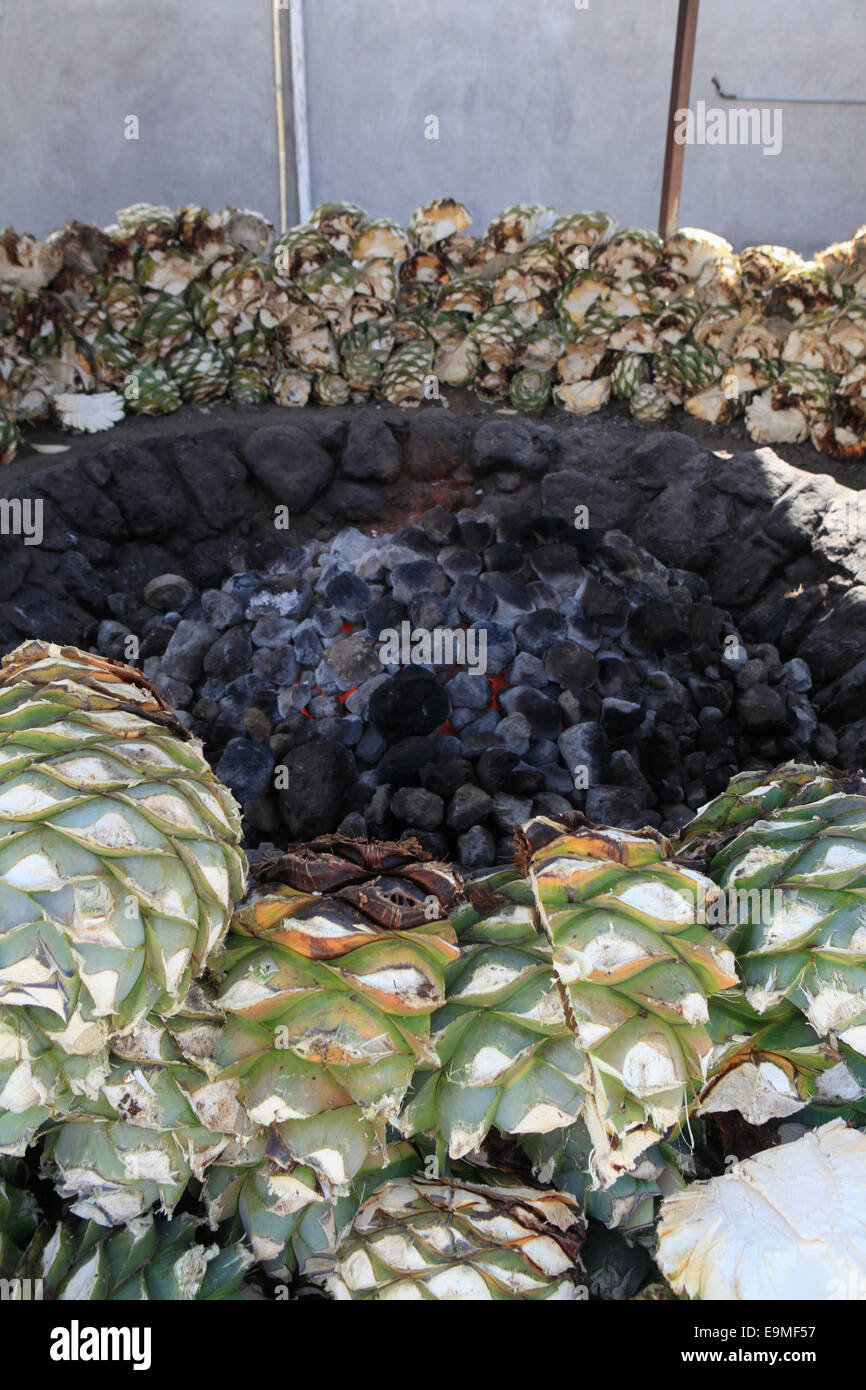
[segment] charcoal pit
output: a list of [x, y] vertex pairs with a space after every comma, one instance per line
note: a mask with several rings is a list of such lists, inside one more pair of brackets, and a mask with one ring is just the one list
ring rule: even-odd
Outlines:
[[416, 839], [473, 870], [509, 857], [512, 827], [532, 814], [580, 809], [594, 821], [672, 830], [743, 768], [811, 757], [855, 768], [866, 762], [866, 547], [859, 536], [858, 494], [824, 474], [803, 471], [768, 449], [733, 451], [664, 429], [610, 428], [571, 418], [533, 421], [495, 410], [465, 414], [433, 405], [411, 413], [385, 406], [266, 412], [215, 427], [186, 413], [173, 433], [77, 448], [69, 459], [17, 465], [0, 506], [0, 646], [5, 652], [28, 636], [79, 645], [142, 667], [203, 741], [209, 758], [242, 804], [250, 851], [332, 830]]

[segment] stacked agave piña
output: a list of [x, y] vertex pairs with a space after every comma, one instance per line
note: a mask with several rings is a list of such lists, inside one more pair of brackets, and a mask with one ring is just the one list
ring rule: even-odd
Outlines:
[[[203, 1029], [192, 983], [222, 939], [245, 878], [238, 807], [204, 760], [200, 747], [139, 672], [88, 653], [32, 641], [7, 656], [0, 667], [0, 1153], [20, 1154], [48, 1122], [65, 1119], [51, 1134], [46, 1162], [80, 1213], [106, 1222], [127, 1220], [157, 1201], [170, 1210], [189, 1175], [223, 1147], [234, 1127], [237, 1104], [208, 1061], [215, 1031]], [[151, 1066], [166, 1075], [154, 1089], [146, 1079]]]
[[718, 893], [712, 882], [695, 869], [671, 862], [672, 845], [653, 830], [636, 832], [594, 827], [577, 815], [571, 825], [540, 816], [523, 826], [517, 868], [487, 875], [470, 887], [471, 902], [454, 915], [462, 955], [448, 972], [448, 1002], [432, 1019], [433, 1036], [443, 1062], [441, 1070], [420, 1073], [397, 1125], [404, 1133], [435, 1132], [441, 1156], [460, 1157], [481, 1148], [491, 1128], [519, 1137], [557, 1134], [580, 1119], [590, 1134], [594, 1185], [610, 1188], [622, 1174], [633, 1173], [643, 1154], [679, 1121], [705, 1084], [713, 1048], [708, 1028], [708, 997], [738, 984], [732, 951], [701, 924], [701, 913]]
[[[741, 1236], [712, 1247], [716, 1204], [741, 1187], [681, 1187], [687, 1117], [735, 1109], [755, 1124], [795, 1113], [808, 1123], [866, 1114], [866, 955], [861, 906], [866, 887], [866, 801], [862, 780], [806, 764], [740, 775], [671, 842], [656, 833], [534, 818], [517, 833], [517, 862], [469, 884], [410, 841], [390, 845], [330, 835], [260, 860], [246, 899], [237, 806], [211, 773], [197, 744], [139, 672], [82, 652], [31, 641], [4, 659], [0, 676], [0, 1155], [0, 1277], [43, 1280], [50, 1297], [232, 1298], [253, 1258], [277, 1279], [305, 1273], [341, 1299], [569, 1299], [578, 1297], [583, 1213], [646, 1242], [658, 1197], [667, 1197], [659, 1260], [678, 1292], [750, 1296], [723, 1271]], [[73, 1207], [52, 1231], [23, 1191], [17, 1156], [44, 1136], [43, 1170]], [[164, 1223], [194, 1179], [202, 1179], [204, 1207], [221, 1245], [201, 1245], [194, 1216]], [[850, 1167], [850, 1142], [831, 1125], [808, 1138], [808, 1167], [836, 1154]], [[540, 1185], [494, 1170], [522, 1166]], [[347, 219], [335, 209], [328, 227], [342, 237]], [[396, 234], [387, 224], [372, 231], [384, 245]], [[834, 1223], [823, 1214], [815, 1227], [823, 1241]]]
[[702, 863], [721, 890], [722, 914], [716, 913], [714, 931], [735, 951], [742, 985], [711, 1002], [710, 1029], [715, 1045], [711, 1082], [700, 1101], [703, 1112], [737, 1109], [754, 1124], [796, 1113], [813, 1100], [846, 1114], [856, 1113], [866, 1094], [866, 942], [861, 921], [866, 849], [866, 782], [826, 766], [787, 764], [770, 773], [741, 774], [680, 833], [677, 849], [685, 858]]
[[552, 402], [573, 413], [588, 414], [619, 398], [638, 420], [661, 420], [677, 405], [713, 425], [745, 412], [746, 428], [757, 443], [810, 441], [834, 459], [860, 458], [866, 449], [866, 228], [808, 261], [782, 246], [752, 246], [735, 256], [729, 242], [707, 231], [684, 227], [663, 241], [652, 231], [617, 227], [611, 214], [597, 211], [556, 216], [549, 206], [523, 203], [507, 208], [476, 238], [467, 209], [453, 198], [437, 198], [415, 210], [405, 231], [388, 219], [371, 219], [355, 204], [326, 203], [275, 241], [267, 221], [254, 212], [132, 205], [107, 230], [74, 221], [41, 242], [8, 229], [0, 239], [0, 463], [10, 460], [19, 445], [20, 423], [53, 418], [69, 430], [107, 430], [127, 413], [157, 414], [225, 397], [239, 404], [342, 404], [376, 395], [393, 404], [414, 406], [443, 387], [473, 387], [481, 398], [535, 414]]
[[531, 891], [517, 870], [495, 870], [473, 881], [470, 899], [452, 915], [461, 954], [447, 971], [447, 1003], [432, 1017], [432, 1037], [442, 1066], [431, 1070], [419, 1069], [412, 1094], [396, 1123], [404, 1134], [435, 1131], [441, 1156], [456, 1159], [481, 1148], [492, 1126], [506, 1134], [548, 1133], [574, 1123], [582, 1107], [584, 1058], [569, 1027], [545, 938], [538, 931]]
[[216, 1243], [205, 1245], [196, 1239], [200, 1222], [193, 1216], [177, 1216], [171, 1221], [147, 1216], [129, 1221], [122, 1229], [111, 1230], [92, 1222], [59, 1221], [53, 1226], [45, 1219], [32, 1195], [24, 1187], [28, 1175], [23, 1165], [0, 1159], [0, 1279], [6, 1280], [7, 1297], [12, 1300], [93, 1301], [163, 1300], [194, 1301], [224, 1300], [239, 1297], [244, 1275], [254, 1262], [251, 1253], [238, 1243], [221, 1249]]
[[233, 1079], [250, 1120], [259, 1128], [253, 1139], [225, 1153], [207, 1175], [205, 1197], [213, 1222], [239, 1217], [258, 1255], [280, 1272], [292, 1268], [300, 1224], [332, 1219], [322, 1207], [339, 1203], [390, 1161], [399, 1163], [407, 1151], [387, 1152], [386, 1127], [395, 1117], [418, 1064], [439, 1064], [430, 1039], [430, 1016], [445, 999], [444, 966], [458, 954], [448, 915], [460, 892], [460, 880], [451, 869], [432, 860], [411, 841], [393, 845], [328, 835], [256, 865], [256, 885], [235, 915], [234, 930], [218, 963], [219, 1005], [228, 1018], [215, 1053], [226, 1077]]
[[641, 1154], [675, 1125], [706, 1079], [713, 1046], [707, 1030], [709, 997], [738, 983], [733, 953], [702, 925], [704, 909], [717, 895], [712, 883], [695, 870], [671, 862], [672, 845], [652, 830], [630, 832], [577, 824], [572, 831], [542, 816], [523, 826], [523, 865], [541, 928], [547, 939], [568, 1019], [585, 1055], [583, 1116], [594, 1145], [593, 1160], [602, 1186], [610, 1186], [620, 1174], [632, 1171]]
[[[16, 1156], [44, 1136], [42, 1166], [72, 1210], [53, 1233], [40, 1225], [3, 1257], [11, 1278], [43, 1278], [50, 1297], [231, 1297], [251, 1258], [233, 1246], [204, 1248], [195, 1237], [196, 1219], [178, 1217], [170, 1228], [151, 1212], [172, 1213], [193, 1179], [203, 1179], [205, 1210], [228, 1243], [243, 1238], [255, 1259], [280, 1278], [337, 1246], [372, 1190], [419, 1174], [422, 1152], [389, 1134], [417, 1068], [439, 1066], [429, 1021], [445, 1004], [445, 973], [460, 954], [448, 915], [461, 895], [460, 877], [409, 842], [391, 846], [330, 836], [260, 862], [251, 894], [237, 906], [232, 937], [222, 940], [245, 883], [237, 806], [206, 765], [199, 747], [140, 673], [83, 652], [31, 642], [4, 659], [0, 691], [0, 1152]], [[494, 1221], [478, 1219], [477, 1258], [458, 1252], [450, 1281], [424, 1296], [560, 1297], [574, 1287], [577, 1217], [569, 1198], [527, 1193], [503, 1228], [501, 1199], [488, 1198]], [[27, 1225], [17, 1197], [9, 1205], [7, 1233]], [[428, 1187], [433, 1207], [453, 1190], [448, 1181]], [[549, 1231], [542, 1209], [548, 1202], [555, 1217]]]
[[[257, 864], [255, 886], [235, 916], [234, 931], [217, 963], [220, 1006], [228, 1016], [216, 1054], [258, 1131], [222, 1153], [206, 1174], [203, 1195], [212, 1223], [245, 1236], [267, 1272], [282, 1279], [300, 1271], [325, 1280], [338, 1297], [355, 1296], [359, 1260], [353, 1244], [387, 1208], [401, 1229], [370, 1238], [387, 1263], [358, 1296], [401, 1298], [574, 1297], [580, 1226], [572, 1199], [538, 1191], [499, 1192], [508, 1179], [480, 1172], [476, 1189], [422, 1175], [422, 1149], [396, 1139], [388, 1124], [414, 1135], [439, 1123], [423, 1095], [429, 1079], [454, 1074], [454, 1054], [442, 1021], [463, 962], [454, 927], [465, 950], [467, 925], [479, 917], [470, 905], [457, 906], [462, 887], [458, 875], [411, 843], [367, 843], [332, 834]], [[554, 1027], [540, 994], [551, 994], [550, 972], [527, 942], [525, 922], [512, 955], [524, 977], [523, 1006], [534, 1029], [532, 994], [544, 1038], [576, 1055], [560, 1014]], [[479, 1146], [493, 1120], [507, 1130], [507, 1104], [549, 1123], [554, 1098], [543, 1113], [527, 1101], [529, 1089], [516, 1078], [513, 1095], [466, 1138], [449, 1129], [443, 1160]], [[475, 1056], [503, 1041], [493, 1011], [479, 1018], [475, 1007], [467, 1020], [476, 1028]], [[555, 1110], [555, 1123], [566, 1124], [577, 1112], [575, 1085], [563, 1075], [556, 1097], [568, 1086], [568, 1107]], [[473, 1117], [478, 1111], [471, 1077], [459, 1072], [457, 1087]], [[488, 970], [507, 969], [494, 932]], [[468, 974], [476, 966], [470, 944]]]
[[335, 1252], [309, 1260], [308, 1273], [338, 1300], [411, 1301], [449, 1300], [498, 1301], [503, 1299], [573, 1301], [582, 1296], [577, 1281], [580, 1240], [585, 1228], [575, 1201], [567, 1194], [544, 1192], [499, 1180], [476, 1185], [449, 1180], [428, 1180], [422, 1176], [391, 1181], [381, 1186], [360, 1207], [350, 1231]]

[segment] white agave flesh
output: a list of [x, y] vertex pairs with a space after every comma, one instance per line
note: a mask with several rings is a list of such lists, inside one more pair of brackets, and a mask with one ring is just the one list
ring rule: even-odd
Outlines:
[[765, 1151], [736, 1165], [723, 1176], [695, 1183], [664, 1201], [658, 1231], [658, 1264], [675, 1291], [691, 1298], [744, 1301], [805, 1299], [823, 1301], [866, 1297], [866, 1137], [838, 1119], [790, 1143]]
[[817, 1085], [817, 1095], [821, 1100], [837, 1104], [846, 1104], [862, 1100], [866, 1094], [866, 1090], [843, 1061], [819, 1074]]
[[123, 399], [119, 394], [113, 391], [95, 393], [90, 395], [74, 392], [61, 394], [54, 397], [54, 407], [63, 426], [67, 428], [90, 433], [110, 429], [124, 417]]
[[799, 443], [807, 437], [809, 430], [809, 420], [804, 407], [800, 405], [777, 409], [772, 405], [772, 388], [755, 396], [746, 411], [746, 424], [749, 435], [757, 444], [771, 444], [776, 442]]
[[780, 1066], [768, 1061], [756, 1062], [746, 1061], [725, 1073], [708, 1091], [702, 1100], [698, 1113], [703, 1114], [737, 1111], [752, 1125], [761, 1125], [772, 1119], [790, 1116], [803, 1108], [808, 1102], [799, 1096], [792, 1080]]
[[733, 248], [729, 242], [717, 235], [701, 229], [685, 227], [679, 229], [665, 240], [664, 249], [666, 258], [674, 269], [684, 274], [690, 279], [695, 279], [706, 266], [722, 258], [731, 256]]
[[609, 376], [584, 381], [583, 380], [555, 387], [553, 394], [558, 403], [571, 413], [580, 414], [594, 413], [602, 408], [609, 400], [612, 383]]

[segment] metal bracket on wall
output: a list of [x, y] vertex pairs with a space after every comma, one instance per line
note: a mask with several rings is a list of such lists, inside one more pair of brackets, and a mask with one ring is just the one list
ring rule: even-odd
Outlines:
[[752, 96], [735, 94], [723, 91], [717, 78], [712, 76], [711, 81], [719, 97], [727, 101], [750, 102], [768, 104], [804, 104], [846, 106], [861, 106], [866, 105], [866, 99], [842, 98], [826, 98], [770, 96]]

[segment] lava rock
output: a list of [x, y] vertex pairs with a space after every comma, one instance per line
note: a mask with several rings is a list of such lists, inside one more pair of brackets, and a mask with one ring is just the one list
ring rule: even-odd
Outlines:
[[644, 718], [644, 711], [641, 704], [612, 697], [608, 697], [602, 700], [601, 717], [601, 724], [609, 737], [615, 739], [624, 738], [640, 725]]
[[194, 586], [184, 576], [173, 574], [163, 574], [154, 578], [145, 586], [143, 594], [144, 600], [149, 606], [161, 612], [181, 611], [189, 605], [195, 596]]
[[449, 587], [448, 579], [435, 561], [427, 559], [420, 559], [398, 564], [391, 572], [391, 582], [394, 598], [402, 604], [408, 604], [419, 591], [430, 590], [445, 595], [448, 591]]
[[298, 426], [280, 425], [257, 430], [247, 440], [244, 451], [245, 460], [250, 472], [275, 501], [297, 511], [305, 510], [330, 484], [334, 475], [334, 463], [329, 454], [312, 440], [308, 432]]
[[511, 685], [528, 685], [541, 689], [548, 685], [548, 676], [543, 663], [539, 658], [525, 651], [519, 651], [506, 673], [506, 677]]
[[520, 797], [501, 791], [494, 796], [493, 814], [495, 823], [501, 832], [509, 832], [529, 819], [532, 813], [532, 801], [530, 797]]
[[627, 627], [630, 640], [639, 650], [659, 653], [666, 651], [686, 651], [694, 644], [690, 621], [690, 609], [649, 595], [641, 601], [640, 606], [629, 615]]
[[268, 614], [299, 621], [307, 616], [313, 602], [313, 594], [310, 586], [292, 576], [274, 576], [269, 579], [257, 584], [249, 596], [247, 607], [248, 616], [252, 618]]
[[442, 506], [438, 504], [422, 514], [420, 520], [423, 528], [433, 541], [440, 545], [447, 545], [452, 542], [458, 531], [456, 518]]
[[452, 598], [460, 613], [476, 626], [483, 620], [491, 617], [497, 605], [497, 598], [493, 591], [483, 580], [463, 574], [455, 583], [452, 592]]
[[371, 766], [378, 764], [379, 760], [385, 749], [386, 745], [384, 740], [375, 730], [368, 726], [355, 746], [355, 754], [357, 759]]
[[452, 709], [463, 708], [470, 710], [486, 710], [490, 703], [490, 689], [487, 677], [471, 675], [467, 672], [460, 672], [446, 683], [445, 688], [448, 694]]
[[380, 669], [378, 673], [365, 680], [355, 689], [350, 691], [344, 698], [344, 706], [349, 713], [356, 714], [363, 718], [367, 717], [370, 699], [374, 691], [388, 679], [387, 674]]
[[366, 616], [366, 629], [369, 635], [375, 640], [380, 640], [382, 635], [385, 631], [400, 630], [400, 625], [404, 616], [404, 610], [403, 605], [391, 596], [386, 594], [375, 600], [371, 605]]
[[385, 423], [373, 410], [362, 410], [353, 415], [341, 459], [341, 469], [344, 475], [350, 478], [362, 480], [373, 479], [384, 483], [392, 482], [399, 476], [401, 469], [400, 452], [394, 435]]
[[31, 475], [35, 494], [50, 498], [77, 531], [114, 542], [123, 530], [123, 519], [119, 509], [86, 473], [83, 467], [73, 464], [68, 467], [41, 470], [35, 475]]
[[524, 562], [524, 552], [520, 545], [510, 541], [496, 541], [485, 549], [483, 554], [484, 568], [489, 571], [498, 572], [516, 572], [522, 570]]
[[449, 805], [447, 815], [447, 824], [454, 830], [463, 831], [484, 821], [493, 809], [493, 799], [479, 787], [472, 783], [465, 783], [455, 791]]
[[177, 620], [167, 621], [157, 619], [147, 624], [143, 632], [139, 650], [139, 656], [142, 661], [153, 656], [158, 656], [164, 653], [173, 635], [177, 625]]
[[587, 790], [584, 811], [588, 818], [597, 824], [620, 827], [624, 829], [635, 829], [647, 824], [646, 809], [641, 792], [635, 788], [602, 784], [597, 786], [590, 786]]
[[206, 674], [215, 679], [228, 682], [241, 676], [250, 669], [252, 654], [252, 645], [249, 632], [242, 625], [226, 629], [212, 644], [204, 657], [203, 668]]
[[316, 667], [323, 656], [324, 649], [321, 639], [310, 619], [305, 619], [295, 627], [292, 637], [293, 644], [297, 658], [301, 665], [307, 667]]
[[[298, 678], [299, 668], [297, 657], [291, 647], [265, 647], [254, 651], [250, 667], [260, 678], [265, 685], [275, 688], [292, 684]], [[255, 628], [252, 634], [254, 638]]]
[[420, 769], [420, 780], [423, 786], [444, 800], [450, 799], [461, 785], [472, 777], [472, 764], [467, 758], [453, 757], [446, 761], [427, 764]]
[[561, 542], [553, 542], [536, 548], [530, 555], [530, 562], [538, 577], [558, 593], [573, 594], [579, 589], [584, 573], [576, 547], [572, 544]]
[[594, 683], [598, 675], [598, 663], [592, 652], [572, 640], [557, 640], [551, 644], [545, 655], [545, 669], [550, 679], [556, 681], [566, 690], [578, 695]]
[[[355, 716], [341, 714], [316, 718], [316, 732], [319, 737], [329, 741], [338, 741], [350, 748], [356, 747], [363, 735], [363, 721]], [[311, 703], [307, 712], [313, 712]]]
[[484, 583], [493, 591], [497, 601], [495, 612], [496, 620], [508, 625], [516, 624], [535, 608], [532, 596], [524, 583], [513, 573], [490, 572], [485, 575]]
[[340, 820], [345, 812], [346, 796], [355, 779], [355, 768], [353, 756], [343, 744], [330, 741], [320, 741], [293, 748], [284, 756], [288, 785], [277, 790], [281, 813], [293, 839], [308, 839], [331, 830]]
[[529, 721], [524, 714], [514, 713], [509, 715], [501, 721], [497, 729], [497, 734], [506, 750], [518, 756], [524, 756], [530, 747], [532, 731]]
[[343, 628], [343, 621], [334, 608], [318, 605], [311, 614], [311, 620], [316, 631], [323, 637], [335, 637]]
[[200, 676], [205, 656], [213, 644], [217, 634], [207, 623], [183, 619], [178, 624], [163, 654], [161, 665], [163, 673], [168, 677], [191, 684]]
[[425, 851], [436, 859], [441, 860], [445, 859], [448, 854], [448, 842], [443, 834], [433, 831], [426, 831], [418, 827], [410, 826], [401, 832], [399, 838], [401, 842], [414, 841]]
[[159, 673], [153, 682], [167, 702], [173, 706], [176, 714], [183, 710], [187, 709], [192, 702], [194, 693], [190, 685], [183, 681], [171, 678], [163, 673]]
[[123, 518], [123, 531], [133, 539], [159, 539], [186, 531], [189, 518], [189, 503], [188, 496], [172, 463], [159, 457], [144, 447], [110, 445], [99, 450], [99, 455], [86, 456], [78, 461], [83, 472], [119, 510]]
[[[435, 762], [436, 756], [435, 740], [429, 737], [411, 736], [392, 744], [382, 755], [379, 762], [377, 773], [379, 785], [386, 784], [399, 787], [416, 783], [421, 769]], [[438, 788], [429, 788], [438, 792]]]
[[554, 460], [556, 449], [554, 433], [518, 420], [487, 420], [475, 433], [472, 443], [470, 463], [473, 473], [482, 476], [509, 467], [519, 472], [542, 474], [550, 467]]
[[323, 587], [323, 592], [335, 609], [345, 618], [353, 622], [361, 621], [374, 601], [375, 595], [366, 582], [355, 574], [343, 571], [335, 574], [327, 580]]
[[558, 748], [564, 762], [571, 775], [575, 776], [578, 769], [586, 769], [588, 787], [597, 786], [604, 783], [610, 767], [610, 751], [608, 741], [603, 729], [596, 722], [585, 722], [571, 727], [560, 734], [558, 741]]
[[276, 705], [279, 716], [284, 720], [304, 710], [312, 696], [313, 685], [309, 679], [301, 681], [291, 682], [278, 689]]
[[391, 801], [391, 812], [402, 822], [426, 831], [436, 830], [442, 823], [444, 816], [444, 803], [441, 797], [423, 787], [403, 787], [395, 793]]
[[476, 639], [479, 645], [479, 653], [485, 664], [485, 670], [488, 675], [500, 675], [512, 661], [516, 652], [516, 639], [510, 629], [501, 624], [481, 619], [472, 624], [473, 630], [485, 635]]
[[490, 523], [485, 518], [477, 516], [470, 511], [464, 511], [458, 517], [458, 524], [460, 543], [469, 550], [475, 552], [481, 552], [491, 544], [494, 534]]
[[459, 836], [457, 842], [458, 861], [466, 871], [470, 871], [485, 868], [493, 864], [496, 854], [496, 845], [493, 835], [483, 825], [475, 824]]
[[767, 684], [756, 684], [749, 687], [737, 700], [737, 715], [745, 729], [760, 732], [783, 728], [787, 726], [788, 720], [785, 702], [778, 690]]
[[123, 661], [126, 655], [125, 650], [126, 641], [129, 635], [129, 629], [125, 624], [110, 620], [105, 620], [99, 624], [97, 632], [97, 647], [102, 654], [112, 659]]
[[265, 796], [271, 785], [275, 760], [273, 753], [266, 743], [240, 737], [230, 739], [215, 769], [218, 778], [229, 787], [236, 798], [242, 805], [257, 798]]
[[397, 549], [406, 549], [430, 558], [436, 550], [435, 544], [423, 528], [414, 524], [408, 524], [399, 528], [392, 536], [392, 545]]
[[499, 697], [500, 705], [507, 715], [522, 714], [528, 722], [533, 736], [537, 738], [554, 739], [558, 737], [561, 727], [561, 712], [558, 704], [532, 687], [524, 685], [512, 687], [502, 692]]
[[784, 677], [785, 683], [791, 691], [807, 693], [812, 687], [812, 677], [807, 663], [799, 657], [791, 659], [784, 664], [785, 675]]
[[476, 776], [478, 782], [485, 791], [493, 795], [503, 790], [508, 786], [510, 778], [519, 761], [518, 754], [504, 747], [495, 747], [485, 751], [478, 760]]
[[[847, 671], [825, 691], [821, 692], [820, 700], [823, 715], [839, 726], [854, 722], [866, 705], [866, 657]], [[796, 691], [796, 685], [791, 688]]]
[[419, 412], [410, 419], [406, 453], [407, 471], [412, 478], [421, 481], [441, 480], [448, 477], [464, 465], [467, 457], [467, 445], [466, 432], [462, 424], [451, 415], [440, 410]]
[[207, 589], [201, 595], [202, 619], [211, 627], [220, 632], [240, 622], [244, 618], [245, 607], [236, 596], [217, 589]]
[[465, 547], [454, 545], [441, 550], [437, 557], [437, 562], [445, 574], [454, 581], [465, 575], [472, 577], [479, 575], [482, 569], [482, 562], [478, 555]]
[[369, 719], [374, 728], [392, 743], [414, 736], [423, 736], [431, 733], [447, 722], [450, 712], [450, 703], [446, 691], [431, 674], [421, 669], [407, 668], [388, 679], [374, 691], [369, 704]]
[[569, 816], [574, 809], [571, 803], [564, 795], [551, 791], [546, 791], [536, 795], [533, 801], [533, 813], [537, 815], [546, 816], [556, 820]]
[[628, 601], [625, 594], [602, 583], [592, 575], [587, 574], [581, 594], [581, 609], [586, 618], [607, 630], [615, 630], [623, 626], [628, 616]]
[[249, 507], [248, 474], [234, 450], [226, 444], [205, 436], [174, 438], [171, 444], [171, 452], [177, 472], [192, 499], [185, 534], [217, 535], [243, 520]]
[[549, 608], [539, 608], [520, 621], [515, 628], [515, 634], [519, 645], [532, 654], [538, 655], [548, 651], [552, 643], [565, 638], [567, 629], [566, 620], [561, 614]]
[[325, 661], [334, 673], [339, 688], [344, 691], [357, 687], [368, 678], [382, 674], [382, 668], [376, 651], [368, 637], [361, 633], [355, 633], [328, 646], [325, 652]]
[[368, 833], [365, 818], [358, 812], [351, 812], [342, 819], [337, 829], [337, 833], [351, 838], [362, 839], [366, 838]]
[[275, 614], [265, 614], [256, 621], [251, 631], [251, 640], [254, 647], [268, 649], [285, 648], [292, 639], [297, 625], [293, 619], [282, 618]]
[[459, 615], [442, 596], [431, 591], [425, 591], [415, 595], [408, 605], [408, 619], [412, 629], [420, 629], [431, 632], [438, 628], [458, 626]]

